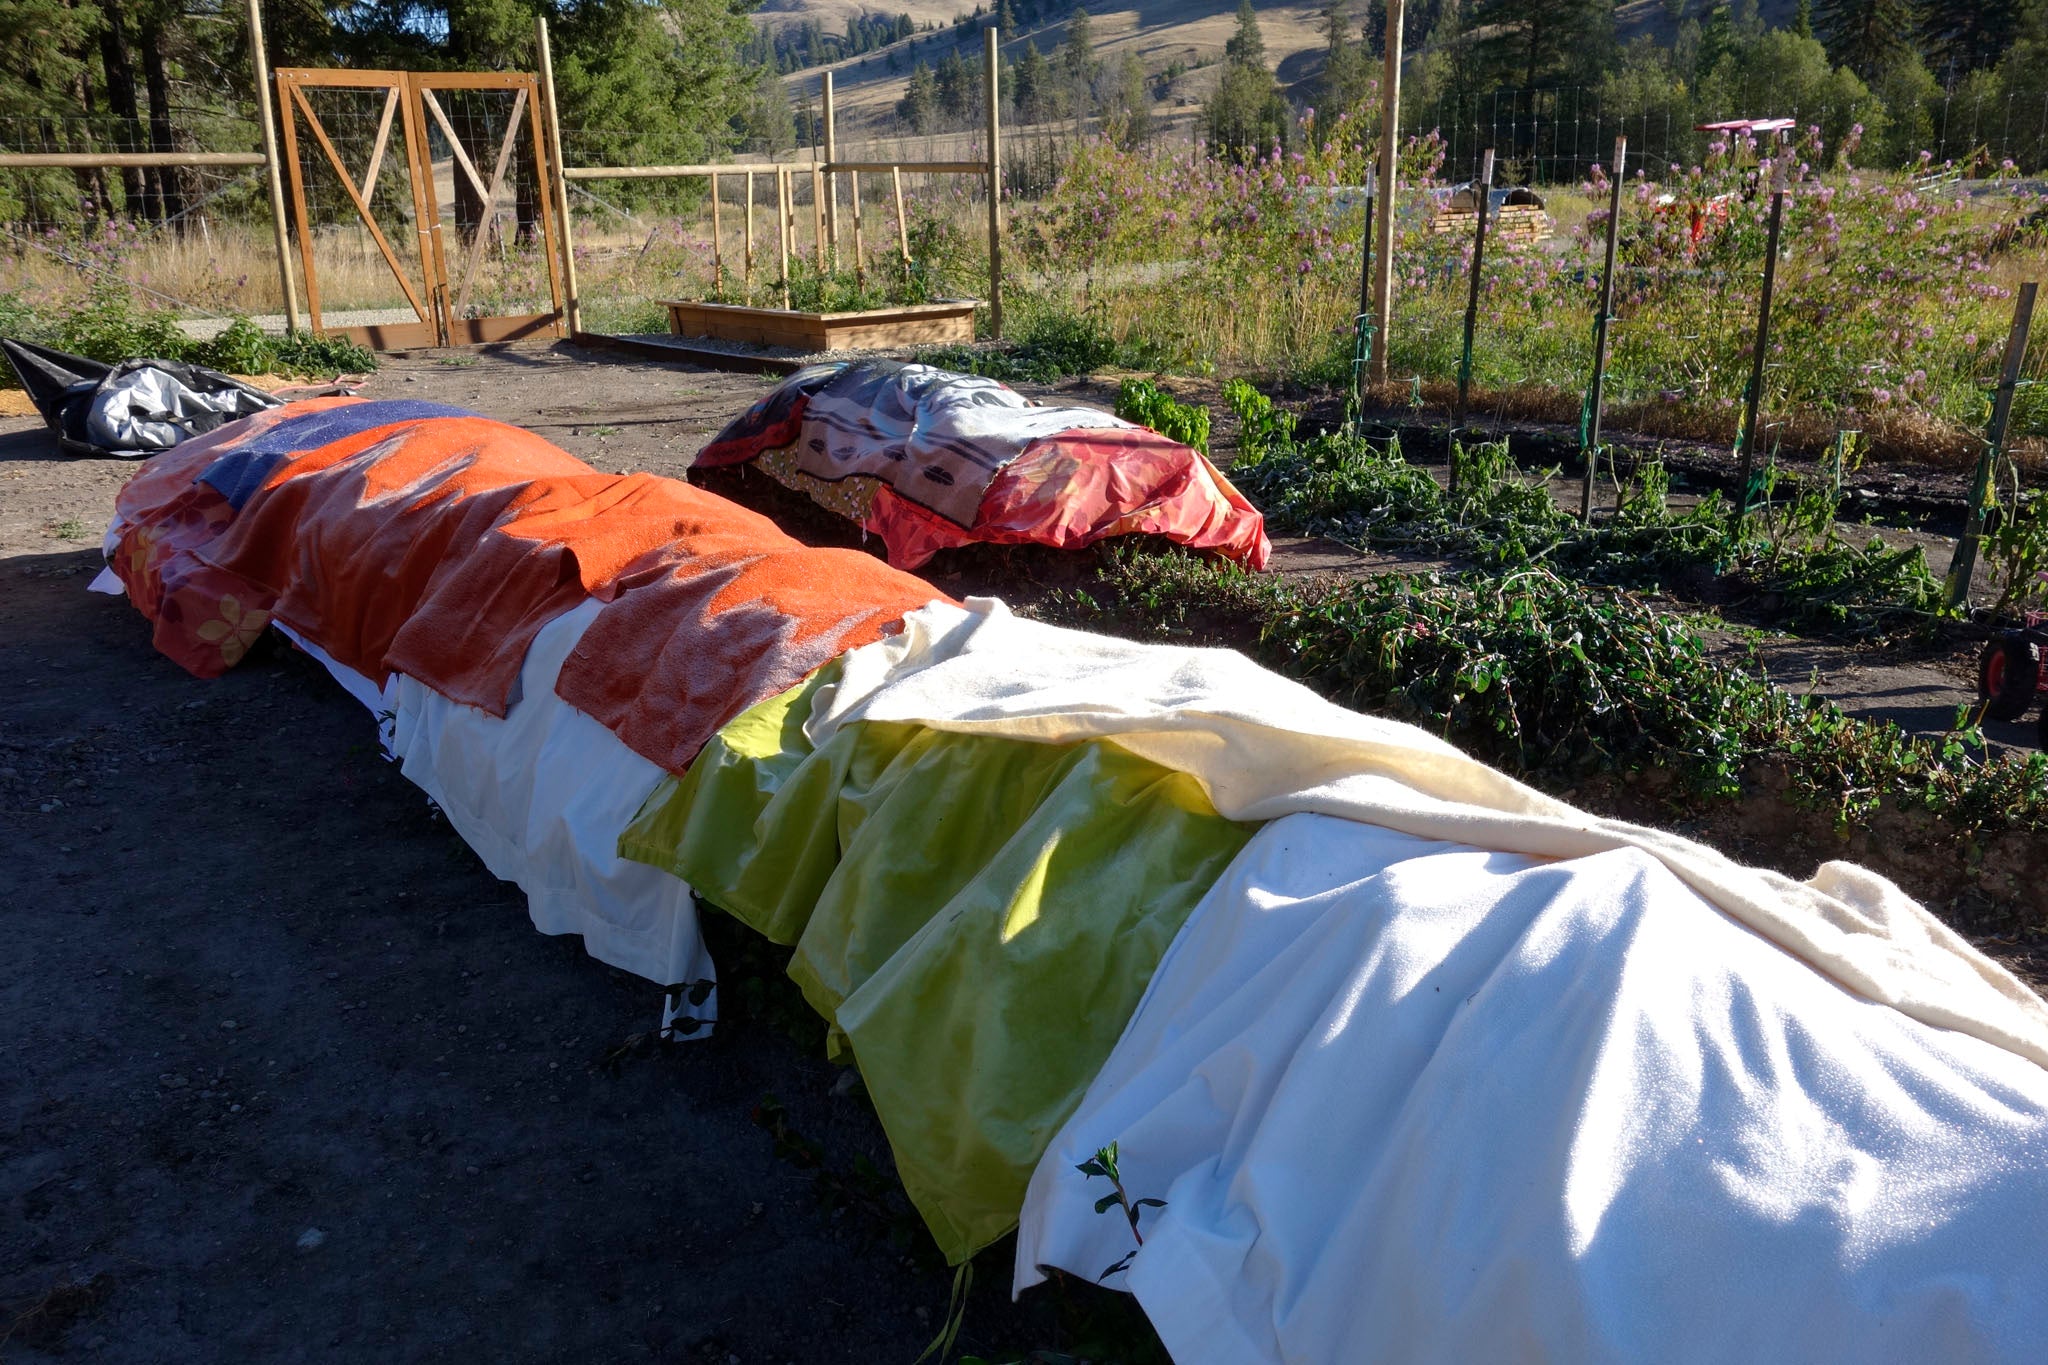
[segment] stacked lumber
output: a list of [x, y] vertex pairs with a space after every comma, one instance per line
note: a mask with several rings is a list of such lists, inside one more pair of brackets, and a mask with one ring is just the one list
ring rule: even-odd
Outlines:
[[[1489, 239], [1499, 243], [1529, 245], [1546, 240], [1553, 234], [1554, 222], [1543, 208], [1531, 205], [1504, 205], [1496, 210], [1488, 233]], [[1432, 233], [1473, 235], [1476, 227], [1475, 218], [1476, 210], [1471, 208], [1445, 207], [1437, 212], [1431, 223]]]

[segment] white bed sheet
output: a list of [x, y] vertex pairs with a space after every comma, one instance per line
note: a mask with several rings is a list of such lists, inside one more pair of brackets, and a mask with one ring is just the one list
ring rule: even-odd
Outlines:
[[667, 872], [617, 856], [618, 836], [665, 774], [658, 766], [630, 750], [600, 723], [561, 700], [553, 688], [561, 664], [602, 606], [592, 599], [545, 625], [530, 646], [508, 714], [504, 719], [450, 700], [409, 676], [393, 675], [382, 688], [281, 624], [277, 628], [324, 667], [377, 718], [385, 748], [496, 876], [521, 886], [535, 927], [548, 934], [579, 934], [592, 957], [650, 980], [669, 992], [661, 1027], [679, 1037], [707, 1036], [717, 1018], [716, 971], [701, 936], [689, 884]]
[[2039, 1361], [2048, 1349], [2048, 1071], [1978, 1038], [1931, 1026], [1843, 989], [1710, 906], [1649, 854], [1628, 848], [1563, 862], [1469, 849], [1322, 815], [1302, 813], [1268, 824], [1192, 914], [1101, 1074], [1036, 1171], [1022, 1216], [1015, 1284], [1021, 1290], [1052, 1264], [1091, 1280], [1133, 1247], [1122, 1215], [1094, 1211], [1108, 1187], [1073, 1167], [1116, 1140], [1127, 1191], [1167, 1201], [1143, 1214], [1144, 1247], [1114, 1283], [1134, 1291], [1180, 1365], [1266, 1362]]

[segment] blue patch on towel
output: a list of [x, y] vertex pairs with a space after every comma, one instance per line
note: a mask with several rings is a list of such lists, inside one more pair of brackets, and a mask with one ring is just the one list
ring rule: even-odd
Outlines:
[[260, 488], [283, 459], [371, 429], [396, 423], [446, 417], [472, 417], [480, 415], [454, 406], [416, 400], [385, 400], [343, 405], [283, 421], [214, 461], [197, 479], [219, 491], [238, 512]]

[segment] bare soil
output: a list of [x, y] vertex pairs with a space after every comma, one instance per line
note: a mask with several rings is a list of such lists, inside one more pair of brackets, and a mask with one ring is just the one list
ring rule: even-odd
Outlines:
[[[123, 600], [85, 593], [126, 463], [61, 459], [39, 425], [0, 421], [0, 888], [13, 964], [0, 986], [0, 1358], [106, 1360], [910, 1362], [938, 1332], [953, 1282], [899, 1194], [872, 1110], [778, 999], [776, 955], [756, 943], [719, 942], [727, 979], [768, 1002], [750, 1015], [744, 989], [730, 991], [735, 1015], [710, 1041], [653, 1046], [658, 992], [585, 956], [579, 940], [535, 934], [516, 889], [496, 881], [376, 749], [373, 720], [305, 657], [273, 643], [219, 682], [195, 681], [150, 648], [147, 625]], [[532, 427], [600, 467], [680, 474], [703, 441], [761, 391], [763, 380], [541, 350], [397, 359], [366, 392], [460, 403]], [[960, 1344], [970, 1351], [1071, 1345], [1076, 1305], [1128, 1325], [1120, 1300], [1077, 1285], [1008, 1305], [1008, 1244], [984, 1255]]]
[[[0, 887], [14, 958], [0, 995], [0, 1355], [22, 1360], [529, 1360], [761, 1362], [912, 1361], [938, 1331], [952, 1283], [892, 1182], [865, 1177], [855, 1158], [891, 1169], [873, 1114], [778, 987], [776, 954], [712, 924], [734, 1014], [710, 1042], [652, 1045], [656, 992], [531, 929], [518, 891], [495, 881], [376, 749], [372, 720], [305, 657], [273, 643], [218, 683], [193, 680], [150, 648], [147, 625], [124, 601], [85, 593], [127, 463], [62, 459], [35, 422], [7, 418], [0, 435]], [[377, 373], [367, 394], [449, 401], [534, 429], [601, 469], [682, 475], [702, 444], [772, 381], [554, 347], [398, 357]], [[962, 1350], [1081, 1349], [1092, 1333], [1139, 1341], [1123, 1302], [1071, 1282], [1009, 1305], [1007, 1242], [980, 1258]], [[1818, 669], [1822, 688], [1852, 709], [1938, 730], [1970, 692], [1954, 658], [1904, 660], [1791, 641], [1772, 648], [1771, 667], [1796, 683]], [[1784, 830], [1762, 805], [1696, 830], [1740, 855], [1791, 864], [1921, 838], [1935, 863], [1964, 856], [1907, 822], [1864, 831]], [[952, 593], [1000, 590], [1025, 598], [1085, 577], [1089, 558], [975, 553], [937, 562], [932, 577]], [[776, 513], [796, 535], [857, 542], [848, 525], [736, 473], [705, 481]], [[1281, 572], [1360, 572], [1374, 565], [1340, 545], [1290, 541], [1277, 554]], [[1999, 933], [2025, 894], [1959, 889], [1985, 933]], [[1585, 793], [1587, 801], [1655, 818], [1640, 793]], [[2012, 932], [2005, 954], [2025, 969], [2030, 941]]]

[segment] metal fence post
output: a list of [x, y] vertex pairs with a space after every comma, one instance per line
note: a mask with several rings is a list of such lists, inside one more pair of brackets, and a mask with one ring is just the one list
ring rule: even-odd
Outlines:
[[1973, 480], [1963, 530], [1945, 585], [1950, 609], [1960, 609], [1967, 601], [1985, 516], [1985, 506], [1997, 460], [2002, 456], [2005, 437], [2027, 345], [2038, 284], [2029, 281], [2021, 285], [1986, 437]]
[[[828, 165], [838, 160], [836, 133], [835, 85], [833, 73], [828, 69], [822, 75], [821, 94], [823, 133], [823, 158]], [[824, 233], [828, 247], [830, 270], [836, 273], [839, 268], [837, 171], [826, 170], [824, 178], [825, 202]]]
[[1738, 438], [1739, 502], [1737, 520], [1738, 527], [1747, 519], [1754, 491], [1754, 471], [1758, 416], [1769, 342], [1770, 318], [1781, 232], [1785, 190], [1777, 189], [1773, 193], [1767, 237], [1767, 251], [1750, 377], [1745, 395], [1743, 425]]
[[[1494, 150], [1490, 148], [1485, 151], [1477, 184], [1477, 209], [1474, 245], [1458, 382], [1454, 429], [1462, 430], [1467, 418], [1474, 340], [1482, 283], [1483, 263], [1495, 160]], [[1455, 492], [1456, 466], [1454, 460], [1451, 469], [1452, 486]]]
[[1352, 363], [1352, 393], [1354, 436], [1362, 428], [1363, 392], [1372, 343], [1371, 316], [1372, 307], [1375, 213], [1377, 198], [1377, 172], [1369, 168], [1366, 177], [1366, 194], [1361, 245], [1361, 271], [1359, 305], [1354, 321], [1354, 351]]
[[1587, 398], [1587, 421], [1581, 441], [1584, 464], [1580, 514], [1582, 523], [1590, 522], [1600, 443], [1600, 431], [1604, 400], [1604, 381], [1613, 308], [1618, 238], [1628, 139], [1624, 135], [1615, 141], [1601, 292], [1596, 319], [1594, 367]]

